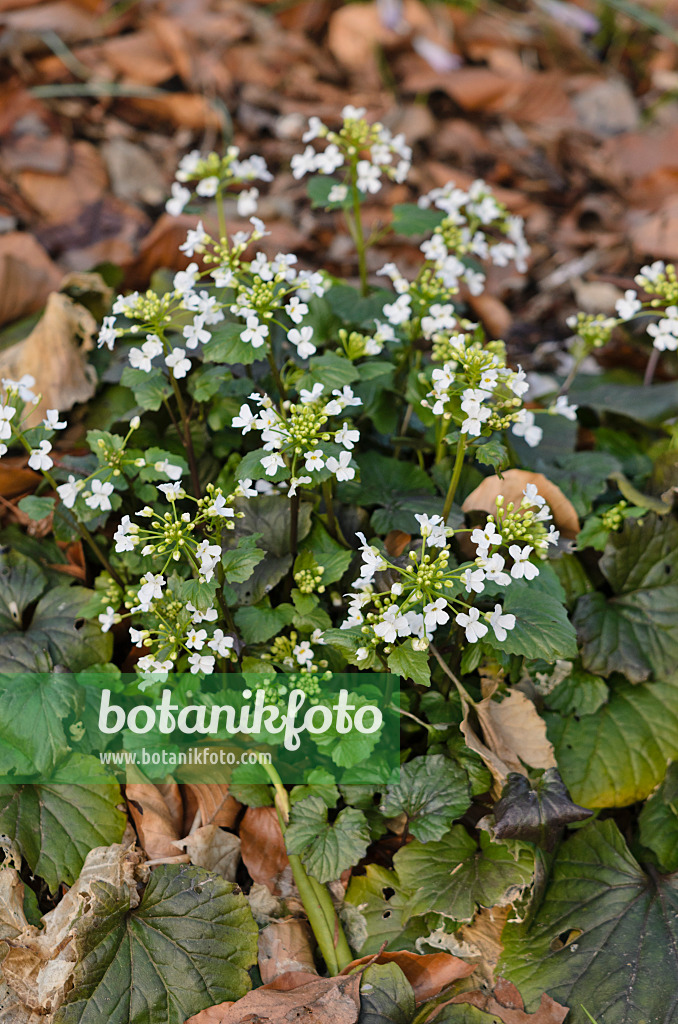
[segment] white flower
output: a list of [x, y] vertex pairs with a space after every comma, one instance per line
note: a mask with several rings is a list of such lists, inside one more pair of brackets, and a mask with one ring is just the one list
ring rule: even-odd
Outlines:
[[289, 483], [288, 496], [293, 497], [295, 496], [299, 487], [312, 483], [312, 478], [309, 476], [301, 476], [299, 477], [292, 477]]
[[305, 326], [300, 329], [292, 328], [288, 333], [288, 340], [296, 346], [298, 355], [302, 359], [308, 358], [317, 351], [316, 347], [311, 340], [313, 336], [313, 328], [309, 326]]
[[340, 453], [338, 461], [334, 456], [327, 459], [326, 464], [331, 473], [335, 475], [338, 481], [345, 481], [352, 480], [355, 476], [355, 469], [350, 467], [351, 455], [349, 451], [344, 451]]
[[363, 533], [357, 531], [356, 536], [361, 542], [361, 553], [363, 561], [360, 572], [361, 580], [361, 585], [370, 582], [375, 572], [386, 568], [386, 563], [377, 549], [367, 543], [366, 539]]
[[430, 517], [425, 514], [415, 514], [415, 518], [420, 526], [420, 532], [422, 537], [427, 539], [428, 546], [433, 547], [445, 547], [447, 540], [447, 532], [442, 516], [436, 515]]
[[91, 493], [85, 500], [86, 505], [92, 509], [101, 509], [101, 511], [109, 511], [112, 507], [110, 496], [114, 490], [113, 484], [109, 482], [103, 482], [98, 479], [93, 479], [91, 483]]
[[313, 146], [307, 145], [303, 153], [299, 154], [294, 154], [291, 160], [291, 168], [293, 177], [298, 180], [310, 172], [316, 170], [317, 166], [317, 154]]
[[562, 395], [557, 397], [555, 404], [549, 409], [549, 413], [562, 415], [571, 421], [576, 422], [577, 418], [576, 412], [577, 414], [578, 405], [568, 405], [568, 399], [566, 395]]
[[237, 199], [237, 212], [239, 217], [247, 218], [256, 213], [258, 206], [259, 190], [255, 187], [250, 189], [240, 192]]
[[191, 197], [191, 191], [175, 181], [171, 187], [171, 198], [165, 203], [165, 208], [168, 214], [175, 217], [180, 215]]
[[462, 613], [457, 614], [455, 621], [464, 628], [467, 640], [471, 643], [475, 643], [480, 639], [488, 632], [488, 628], [483, 622], [479, 621], [480, 615], [478, 608], [470, 607], [468, 614]]
[[108, 349], [112, 351], [119, 332], [115, 328], [115, 316], [108, 316], [103, 319], [101, 328], [98, 335], [97, 344], [99, 348], [105, 345]]
[[199, 268], [197, 263], [191, 262], [185, 270], [177, 272], [173, 279], [173, 287], [176, 292], [181, 295], [193, 291], [195, 285], [198, 277], [198, 272]]
[[243, 404], [240, 409], [239, 415], [233, 418], [231, 426], [238, 428], [242, 428], [243, 435], [249, 432], [254, 427], [258, 426], [257, 418], [248, 405]]
[[199, 181], [196, 186], [196, 193], [202, 197], [211, 198], [215, 196], [219, 187], [219, 178], [216, 176], [210, 176]]
[[646, 282], [655, 284], [664, 273], [666, 268], [664, 262], [659, 260], [654, 262], [650, 265], [642, 266], [639, 275], [634, 279], [643, 287]]
[[108, 632], [117, 620], [117, 616], [113, 607], [109, 605], [104, 612], [99, 614], [98, 619], [101, 626], [101, 631], [105, 633]]
[[638, 298], [635, 290], [630, 289], [625, 291], [624, 296], [615, 303], [615, 310], [621, 320], [627, 321], [633, 318], [642, 308], [642, 303]]
[[246, 343], [250, 343], [255, 349], [265, 345], [265, 340], [269, 333], [269, 326], [260, 323], [256, 315], [247, 316], [246, 324], [246, 328], [241, 335], [241, 340]]
[[47, 440], [42, 440], [39, 445], [39, 448], [32, 450], [28, 462], [28, 466], [35, 471], [48, 471], [53, 465], [53, 461], [49, 454], [52, 449], [51, 443]]
[[322, 121], [316, 116], [310, 116], [308, 123], [309, 127], [302, 136], [302, 142], [307, 143], [312, 141], [315, 139], [324, 135], [326, 131], [326, 127]]
[[[44, 426], [48, 429], [58, 430], [63, 429], [67, 426], [67, 421], [59, 421], [59, 411], [56, 409], [48, 409], [45, 417], [43, 421]], [[0, 411], [0, 420], [2, 417]]]
[[328, 202], [333, 203], [342, 203], [348, 197], [348, 188], [346, 185], [337, 183], [332, 186], [328, 194]]
[[274, 452], [261, 458], [261, 464], [265, 470], [266, 475], [274, 476], [279, 468], [283, 468], [285, 464], [283, 457], [279, 452]]
[[510, 584], [511, 578], [508, 573], [504, 572], [505, 559], [499, 553], [495, 553], [488, 558], [481, 556], [478, 559], [478, 563], [485, 573], [487, 579], [504, 586]]
[[148, 611], [152, 601], [162, 599], [163, 593], [162, 589], [166, 582], [162, 574], [155, 575], [148, 571], [142, 578], [142, 585], [138, 592], [137, 597], [141, 611]]
[[356, 650], [355, 657], [356, 661], [362, 661], [368, 658], [369, 654], [368, 648], [361, 647]]
[[320, 173], [328, 175], [332, 173], [344, 164], [344, 156], [339, 149], [336, 144], [332, 143], [322, 152], [317, 154], [316, 161], [316, 168]]
[[351, 429], [347, 423], [344, 423], [340, 429], [335, 433], [335, 442], [344, 446], [347, 450], [352, 450], [360, 438], [359, 430]]
[[467, 568], [461, 575], [460, 580], [463, 584], [467, 592], [474, 591], [481, 594], [484, 589], [484, 584], [485, 574], [482, 568], [478, 568], [474, 570]]
[[71, 473], [68, 478], [67, 482], [60, 485], [56, 488], [58, 494], [65, 507], [71, 509], [74, 505], [79, 491], [83, 489], [85, 483], [81, 480], [77, 480]]
[[149, 634], [147, 630], [138, 630], [133, 627], [129, 627], [129, 633], [130, 639], [134, 646], [141, 649], [144, 645], [144, 640], [148, 638]]
[[129, 353], [129, 361], [131, 366], [136, 369], [142, 370], [147, 373], [151, 372], [152, 368], [152, 360], [163, 351], [163, 346], [158, 337], [154, 335], [149, 335], [147, 339], [140, 348], [132, 348]]
[[346, 104], [342, 109], [341, 116], [344, 121], [357, 120], [364, 118], [367, 109], [363, 107], [356, 107], [350, 104]]
[[194, 319], [192, 324], [186, 325], [183, 329], [183, 335], [186, 340], [186, 347], [190, 349], [196, 348], [199, 343], [206, 343], [210, 340], [211, 336], [210, 332], [204, 328], [205, 320], [205, 315], [199, 314]]
[[188, 660], [191, 667], [189, 671], [193, 674], [203, 673], [210, 674], [214, 671], [215, 659], [213, 655], [203, 655], [197, 651], [190, 655]]
[[202, 251], [206, 242], [210, 239], [205, 230], [201, 219], [195, 229], [189, 229], [187, 233], [186, 241], [179, 246], [179, 250], [183, 252], [188, 257], [192, 257], [196, 251]]
[[529, 389], [529, 385], [525, 371], [519, 366], [518, 371], [511, 376], [508, 381], [508, 385], [512, 392], [518, 397], [522, 397]]
[[509, 555], [514, 559], [514, 563], [511, 569], [511, 576], [515, 579], [519, 579], [524, 578], [529, 581], [539, 575], [539, 571], [538, 567], [529, 561], [529, 557], [533, 550], [531, 546], [527, 545], [521, 549], [519, 545], [515, 544], [509, 547]]
[[678, 307], [672, 306], [666, 309], [666, 318], [661, 320], [656, 324], [651, 324], [647, 329], [647, 333], [654, 338], [653, 346], [660, 351], [676, 351], [678, 348]]
[[401, 614], [397, 605], [391, 605], [384, 613], [381, 621], [375, 624], [373, 628], [376, 635], [386, 643], [393, 643], [399, 637], [411, 635], [411, 626], [406, 616]]
[[480, 549], [489, 550], [489, 546], [501, 544], [502, 540], [501, 534], [497, 531], [494, 522], [488, 522], [484, 529], [476, 528], [471, 532], [470, 541]]
[[299, 393], [299, 397], [302, 404], [309, 404], [318, 400], [322, 396], [324, 389], [324, 385], [319, 382], [314, 384], [312, 390], [305, 389], [301, 389]]
[[208, 642], [207, 646], [220, 657], [227, 657], [229, 652], [234, 647], [234, 641], [233, 637], [224, 634], [223, 630], [219, 628], [215, 630], [213, 637]]
[[535, 505], [540, 507], [545, 505], [545, 500], [538, 492], [537, 486], [532, 483], [528, 483], [523, 491], [523, 499], [521, 502], [521, 506], [528, 506]]
[[411, 298], [409, 294], [401, 294], [394, 303], [384, 305], [383, 309], [383, 313], [391, 325], [396, 326], [403, 324], [410, 318], [411, 312], [410, 308]]
[[356, 167], [357, 175], [357, 186], [361, 192], [375, 194], [381, 190], [381, 168], [367, 160], [359, 160]]
[[186, 357], [185, 350], [179, 347], [174, 347], [171, 353], [165, 357], [165, 362], [167, 366], [172, 372], [175, 379], [182, 379], [190, 370], [192, 365], [190, 360]]
[[489, 620], [496, 637], [500, 642], [505, 640], [507, 636], [507, 630], [512, 630], [515, 626], [516, 620], [514, 614], [502, 614], [502, 605], [496, 604], [493, 612]]
[[203, 649], [207, 637], [207, 633], [205, 629], [197, 630], [193, 628], [188, 630], [186, 641], [186, 645], [189, 649], [193, 649], [199, 651]]
[[190, 601], [186, 603], [186, 608], [192, 615], [192, 622], [197, 625], [204, 621], [212, 622], [218, 620], [218, 611], [214, 608], [210, 608], [204, 612], [201, 612], [196, 609]]
[[483, 425], [492, 415], [491, 410], [487, 407], [481, 404], [482, 400], [474, 396], [481, 395], [488, 397], [486, 392], [478, 390], [468, 389], [463, 394], [463, 399], [461, 403], [461, 409], [467, 414], [467, 418], [462, 422], [461, 428], [461, 432], [469, 434], [469, 436], [479, 436], [481, 432]]
[[0, 439], [5, 440], [9, 439], [11, 437], [12, 429], [11, 431], [10, 421], [16, 413], [16, 408], [6, 405], [0, 405]]
[[243, 497], [249, 498], [257, 496], [258, 492], [256, 488], [252, 486], [252, 478], [243, 478], [239, 483], [239, 489]]
[[182, 487], [180, 482], [171, 482], [158, 485], [158, 489], [164, 493], [168, 501], [173, 502], [185, 496], [185, 492]]
[[131, 523], [129, 515], [124, 515], [114, 535], [115, 547], [116, 552], [120, 553], [128, 551], [133, 551], [138, 544], [139, 540], [135, 525]]
[[309, 310], [308, 304], [304, 303], [295, 295], [291, 297], [289, 303], [284, 306], [285, 311], [293, 322], [296, 324], [300, 324]]
[[535, 425], [535, 420], [534, 413], [525, 409], [521, 409], [519, 415], [519, 419], [514, 422], [512, 426], [512, 433], [519, 437], [523, 437], [529, 447], [536, 447], [540, 442], [543, 435], [543, 431], [541, 427]]
[[314, 653], [310, 645], [309, 641], [303, 641], [293, 648], [293, 653], [299, 665], [309, 664], [313, 661]]
[[423, 611], [426, 630], [432, 633], [436, 629], [438, 625], [443, 625], [449, 621], [449, 615], [446, 609], [448, 604], [444, 598], [440, 598], [433, 602], [425, 605]]
[[208, 514], [221, 517], [232, 518], [234, 517], [234, 510], [226, 503], [226, 499], [222, 493], [218, 493], [212, 505], [208, 509]]
[[170, 463], [168, 459], [165, 459], [154, 463], [154, 471], [166, 474], [171, 480], [176, 480], [180, 479], [182, 472], [181, 467]]
[[308, 472], [319, 471], [324, 467], [324, 455], [321, 449], [318, 449], [306, 452], [304, 456], [305, 460], [305, 467]]

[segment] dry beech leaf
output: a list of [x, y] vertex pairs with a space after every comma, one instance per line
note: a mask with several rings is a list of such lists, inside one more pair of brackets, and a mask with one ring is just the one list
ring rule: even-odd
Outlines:
[[264, 807], [258, 808], [248, 807], [240, 826], [241, 854], [244, 863], [254, 882], [265, 884], [274, 895], [283, 896], [291, 892], [291, 871], [275, 807]]
[[173, 841], [172, 845], [188, 854], [191, 863], [217, 873], [229, 881], [235, 881], [238, 865], [240, 861], [240, 849], [241, 843], [239, 837], [223, 830], [214, 823], [198, 828], [183, 839]]
[[179, 789], [176, 784], [157, 786], [150, 783], [131, 783], [126, 786], [125, 794], [128, 805], [141, 845], [150, 860], [165, 858], [178, 858], [178, 853], [174, 841], [179, 839], [182, 825], [183, 811]]
[[[96, 847], [87, 855], [80, 876], [53, 910], [42, 917], [43, 929], [25, 923], [21, 933], [7, 942], [0, 944], [0, 957], [4, 946], [7, 950], [2, 966], [4, 980], [25, 1008], [47, 1014], [58, 1008], [71, 986], [71, 977], [76, 958], [70, 934], [74, 922], [90, 897], [92, 883], [103, 881], [117, 887], [127, 883], [134, 906], [140, 901], [136, 882], [147, 880], [148, 872], [141, 863], [143, 856], [137, 849], [121, 844], [114, 844], [109, 847]], [[8, 1017], [8, 1021], [23, 1020], [20, 1016]], [[41, 1015], [40, 1020], [44, 1022], [48, 1019]]]
[[259, 933], [258, 956], [258, 964], [263, 983], [269, 983], [283, 974], [297, 972], [316, 973], [312, 945], [312, 935], [308, 923], [300, 919], [289, 918], [269, 924]]
[[16, 868], [4, 866], [0, 873], [0, 939], [14, 938], [27, 926], [23, 908], [24, 886]]
[[359, 987], [360, 976], [309, 979], [304, 972], [296, 972], [291, 975], [293, 981], [306, 981], [292, 988], [287, 987], [290, 975], [284, 975], [267, 985], [261, 986], [234, 1003], [225, 1003], [207, 1009], [189, 1019], [186, 1024], [288, 1024], [293, 1021], [306, 1020], [315, 1024], [354, 1024], [358, 1019], [360, 1007]]
[[35, 1013], [24, 1006], [13, 991], [0, 976], [0, 1024], [51, 1024], [52, 1017]]
[[434, 1024], [436, 1015], [444, 1005], [470, 1003], [488, 1014], [492, 1015], [504, 1024], [562, 1024], [569, 1012], [569, 1008], [559, 1004], [546, 993], [542, 995], [539, 1008], [533, 1013], [527, 1013], [524, 1009], [524, 1003], [516, 987], [505, 979], [499, 978], [493, 992], [478, 990], [462, 993], [440, 1007], [428, 1018], [429, 1024]]
[[41, 474], [27, 468], [25, 456], [9, 456], [2, 459], [0, 463], [0, 496], [9, 499], [33, 492], [42, 480]]
[[386, 537], [384, 543], [385, 548], [389, 555], [396, 557], [400, 557], [411, 541], [411, 535], [405, 532], [398, 530], [392, 530]]
[[42, 394], [43, 401], [31, 410], [27, 418], [28, 425], [35, 426], [41, 422], [47, 408], [55, 408], [61, 412], [70, 410], [76, 403], [88, 401], [94, 394], [96, 386], [96, 370], [88, 365], [86, 353], [93, 347], [93, 339], [98, 325], [89, 311], [66, 296], [56, 292], [49, 295], [44, 314], [28, 337], [0, 354], [0, 376], [18, 380], [26, 373], [35, 378], [34, 392]]
[[469, 976], [475, 969], [475, 965], [469, 964], [455, 956], [444, 952], [428, 954], [419, 954], [405, 951], [381, 953], [378, 957], [365, 956], [355, 960], [342, 970], [341, 974], [346, 974], [355, 968], [368, 963], [386, 964], [394, 963], [402, 970], [413, 989], [418, 1004], [434, 997], [444, 989], [456, 981]]
[[200, 824], [203, 826], [212, 824], [232, 829], [243, 806], [229, 793], [229, 784], [192, 783], [188, 782], [181, 785], [184, 803], [184, 832], [188, 832], [193, 825], [196, 813], [200, 810]]
[[542, 474], [519, 469], [512, 469], [505, 472], [502, 478], [495, 475], [487, 477], [465, 500], [462, 506], [464, 512], [475, 510], [496, 514], [496, 497], [503, 494], [506, 506], [512, 501], [517, 508], [523, 499], [523, 492], [528, 484], [535, 484], [538, 494], [542, 496], [551, 509], [554, 524], [565, 538], [574, 540], [580, 529], [578, 517], [573, 505], [556, 485], [552, 483]]
[[38, 311], [44, 304], [50, 292], [58, 288], [62, 275], [45, 250], [32, 235], [24, 232], [11, 232], [0, 236], [0, 326]]
[[475, 966], [476, 977], [490, 988], [494, 988], [495, 980], [494, 972], [503, 948], [501, 934], [513, 906], [509, 905], [480, 908], [471, 923], [463, 925], [453, 936], [442, 928], [433, 932], [426, 940], [429, 945], [438, 946], [455, 955], [471, 961]]

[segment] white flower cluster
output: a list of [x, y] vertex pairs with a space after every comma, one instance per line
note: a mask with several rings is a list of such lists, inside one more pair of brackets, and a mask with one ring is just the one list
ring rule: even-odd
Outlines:
[[[369, 125], [365, 120], [365, 109], [346, 105], [341, 112], [343, 125], [339, 132], [332, 131], [316, 116], [310, 117], [308, 129], [301, 138], [306, 145], [304, 152], [292, 156], [291, 165], [293, 175], [297, 180], [312, 172], [329, 176], [348, 164], [349, 170], [346, 181], [333, 185], [328, 197], [330, 203], [340, 203], [348, 198], [350, 185], [354, 183], [358, 190], [364, 194], [376, 194], [382, 188], [383, 176], [399, 183], [405, 181], [411, 166], [412, 152], [402, 134], [394, 135], [384, 126], [378, 123]], [[317, 140], [325, 140], [328, 145], [320, 151], [312, 144]]]
[[[240, 429], [244, 435], [255, 429], [260, 431], [264, 450], [269, 453], [261, 457], [260, 462], [267, 476], [275, 476], [279, 470], [289, 468], [291, 475], [289, 494], [294, 495], [299, 485], [311, 484], [311, 476], [297, 475], [302, 461], [306, 474], [326, 469], [340, 481], [347, 481], [354, 478], [355, 470], [351, 464], [351, 452], [361, 437], [346, 419], [339, 428], [328, 430], [324, 427], [330, 417], [339, 416], [351, 407], [360, 406], [362, 402], [348, 385], [333, 390], [330, 398], [324, 396], [325, 386], [318, 382], [310, 389], [301, 389], [298, 403], [283, 402], [281, 412], [276, 409], [271, 397], [254, 392], [248, 398], [259, 407], [256, 412], [247, 404], [242, 405], [238, 414], [232, 421], [232, 426]], [[336, 455], [326, 453], [322, 446], [331, 440], [345, 449]]]
[[[166, 210], [172, 216], [179, 216], [191, 198], [191, 191], [186, 187], [186, 183], [196, 182], [196, 194], [202, 198], [213, 198], [224, 188], [236, 184], [248, 183], [257, 180], [271, 182], [272, 176], [263, 157], [256, 154], [241, 160], [239, 147], [233, 145], [228, 147], [225, 157], [220, 158], [214, 152], [203, 158], [199, 150], [194, 150], [184, 156], [179, 164], [175, 180], [171, 189], [171, 197], [166, 204]], [[241, 217], [256, 213], [258, 192], [255, 187], [241, 192], [238, 204], [238, 212]]]

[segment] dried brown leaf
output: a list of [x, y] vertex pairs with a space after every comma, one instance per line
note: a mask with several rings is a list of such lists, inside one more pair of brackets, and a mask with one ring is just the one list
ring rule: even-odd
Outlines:
[[442, 952], [429, 954], [420, 954], [404, 951], [381, 953], [376, 959], [372, 956], [365, 956], [355, 960], [342, 970], [342, 974], [346, 974], [356, 967], [372, 962], [380, 964], [395, 963], [404, 973], [413, 989], [416, 1001], [421, 1003], [438, 995], [442, 990], [458, 980], [469, 976], [475, 970], [474, 966], [449, 953]]
[[238, 865], [240, 861], [240, 840], [238, 836], [225, 831], [215, 824], [211, 824], [198, 828], [183, 839], [173, 841], [172, 845], [188, 854], [191, 863], [217, 873], [229, 881], [235, 881]]
[[291, 918], [270, 923], [259, 933], [258, 964], [263, 983], [269, 983], [283, 974], [296, 972], [315, 973], [315, 968], [312, 945], [312, 934], [306, 921]]
[[233, 827], [243, 806], [229, 793], [229, 784], [192, 783], [188, 781], [181, 786], [184, 803], [184, 831], [187, 832], [193, 825], [196, 813], [200, 810], [200, 824], [203, 826], [212, 824], [228, 828]]
[[19, 319], [37, 311], [44, 305], [50, 292], [58, 288], [62, 273], [52, 261], [46, 251], [33, 236], [25, 232], [12, 231], [0, 236], [0, 325]]
[[163, 787], [157, 786], [150, 783], [131, 783], [126, 786], [125, 794], [129, 810], [142, 846], [151, 861], [168, 857], [177, 858], [177, 851], [174, 841], [180, 838], [183, 814], [179, 787], [175, 784]]
[[438, 1008], [427, 1020], [432, 1024], [442, 1006], [453, 1004], [469, 1003], [500, 1020], [504, 1024], [562, 1024], [569, 1012], [569, 1008], [559, 1004], [546, 993], [542, 995], [539, 1008], [533, 1013], [527, 1013], [524, 1009], [524, 1003], [516, 987], [505, 979], [499, 978], [493, 992], [477, 990], [462, 993]]
[[287, 895], [291, 890], [291, 871], [275, 808], [271, 807], [254, 808], [248, 807], [240, 826], [241, 856], [253, 881], [266, 885], [274, 895]]
[[76, 403], [86, 401], [94, 395], [96, 384], [96, 372], [87, 362], [86, 354], [93, 346], [93, 338], [98, 326], [90, 312], [63, 294], [53, 293], [49, 296], [44, 314], [28, 337], [0, 354], [0, 376], [18, 380], [27, 373], [35, 379], [34, 392], [42, 394], [42, 402], [28, 413], [27, 421], [30, 426], [40, 423], [48, 407], [61, 411], [69, 411]]
[[[284, 975], [272, 983], [258, 988], [234, 1003], [223, 1003], [205, 1010], [189, 1019], [185, 1024], [256, 1024], [289, 1024], [293, 1020], [307, 1019], [315, 1024], [354, 1024], [358, 1020], [360, 1005], [359, 989], [360, 981], [359, 976], [315, 979], [290, 989], [285, 987], [289, 975]], [[292, 976], [294, 981], [303, 979], [304, 975], [300, 972]]]

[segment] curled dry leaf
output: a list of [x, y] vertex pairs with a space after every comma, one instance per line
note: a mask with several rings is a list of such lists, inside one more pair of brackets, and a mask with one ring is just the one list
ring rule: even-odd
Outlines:
[[173, 841], [172, 845], [188, 854], [191, 863], [218, 873], [228, 881], [235, 881], [240, 855], [241, 843], [239, 837], [223, 830], [214, 823], [196, 829], [183, 839]]
[[[42, 918], [43, 926], [41, 930], [23, 920], [23, 928], [17, 936], [0, 944], [0, 958], [6, 950], [2, 964], [3, 976], [13, 995], [26, 1010], [47, 1014], [57, 1010], [71, 986], [71, 978], [76, 959], [71, 932], [72, 926], [91, 897], [91, 887], [93, 882], [105, 882], [117, 887], [124, 884], [129, 887], [132, 906], [139, 902], [137, 882], [146, 880], [148, 873], [141, 864], [142, 854], [133, 847], [114, 844], [108, 847], [97, 847], [88, 854], [79, 877], [57, 906]], [[7, 1019], [22, 1021], [22, 1015]]]
[[283, 975], [272, 983], [259, 987], [234, 1003], [224, 1003], [207, 1009], [190, 1018], [185, 1024], [256, 1024], [288, 1024], [292, 1021], [301, 1020], [312, 1021], [316, 1024], [354, 1024], [358, 1019], [360, 1007], [359, 987], [361, 979], [357, 976], [318, 979], [301, 972]]
[[452, 934], [446, 931], [444, 927], [436, 930], [424, 939], [427, 945], [439, 948], [471, 962], [475, 965], [476, 978], [481, 979], [492, 989], [495, 983], [494, 972], [503, 948], [500, 935], [512, 909], [510, 904], [505, 906], [481, 907], [476, 913], [471, 923], [461, 925], [460, 930]]
[[42, 475], [26, 467], [26, 456], [6, 456], [0, 463], [0, 497], [8, 499], [34, 492], [38, 485], [42, 480]]
[[580, 528], [577, 514], [572, 504], [559, 487], [552, 483], [542, 474], [519, 469], [512, 469], [505, 472], [502, 478], [495, 475], [485, 478], [477, 488], [468, 495], [461, 508], [465, 512], [476, 510], [496, 514], [496, 496], [503, 495], [506, 506], [510, 501], [519, 506], [523, 498], [523, 492], [528, 484], [534, 484], [551, 509], [555, 526], [566, 539], [573, 539], [578, 533]]
[[462, 993], [440, 1007], [427, 1019], [432, 1024], [445, 1005], [468, 1003], [490, 1015], [493, 1020], [497, 1019], [505, 1024], [562, 1024], [569, 1012], [569, 1008], [559, 1004], [546, 993], [542, 995], [539, 1008], [533, 1013], [527, 1013], [524, 1009], [524, 1003], [517, 988], [511, 983], [500, 977], [493, 992], [478, 990]]
[[184, 804], [184, 813], [183, 828], [184, 832], [188, 832], [194, 823], [196, 813], [200, 811], [200, 822], [201, 826], [214, 825], [229, 828], [233, 827], [243, 806], [229, 793], [229, 786], [225, 784], [189, 783], [182, 784], [182, 792]]
[[46, 251], [31, 234], [21, 232], [8, 232], [0, 237], [0, 326], [38, 311], [44, 304], [49, 294], [59, 286], [61, 272], [52, 261]]
[[180, 838], [182, 826], [183, 810], [178, 784], [159, 786], [148, 783], [129, 783], [125, 792], [127, 802], [141, 845], [150, 860], [165, 858], [177, 859], [178, 854], [174, 841]]
[[35, 379], [34, 393], [43, 395], [41, 404], [30, 411], [27, 418], [28, 425], [34, 426], [40, 423], [47, 408], [54, 408], [62, 412], [71, 409], [76, 403], [86, 401], [94, 395], [96, 383], [96, 372], [87, 362], [87, 353], [93, 346], [93, 338], [97, 330], [96, 321], [89, 311], [63, 294], [54, 292], [49, 297], [42, 317], [28, 337], [0, 354], [0, 376], [18, 380], [27, 373]]
[[4, 867], [0, 872], [0, 938], [5, 939], [13, 938], [20, 933], [26, 925], [23, 907], [24, 887], [17, 870], [13, 867]]
[[[524, 764], [537, 768], [557, 767], [553, 747], [546, 737], [546, 725], [531, 701], [520, 690], [512, 690], [500, 703], [489, 696], [477, 703], [463, 697], [464, 717], [460, 727], [468, 746], [482, 757], [494, 777], [496, 787], [499, 793], [510, 771], [526, 775]], [[471, 719], [473, 712], [477, 718], [480, 733], [475, 727]]]
[[312, 934], [306, 921], [291, 918], [268, 924], [259, 934], [258, 958], [259, 970], [264, 983], [268, 983], [286, 973], [302, 972], [316, 974], [312, 946]]
[[342, 970], [341, 974], [347, 974], [356, 968], [368, 963], [386, 964], [394, 963], [402, 970], [413, 989], [417, 1003], [421, 1003], [438, 995], [442, 990], [458, 980], [469, 976], [475, 970], [475, 966], [466, 962], [451, 954], [444, 952], [429, 954], [420, 954], [404, 951], [381, 953], [376, 959], [368, 955], [355, 960]]
[[273, 894], [279, 896], [288, 895], [292, 890], [291, 871], [275, 808], [271, 807], [250, 808], [246, 812], [240, 826], [241, 850], [242, 858], [253, 881], [266, 885]]

